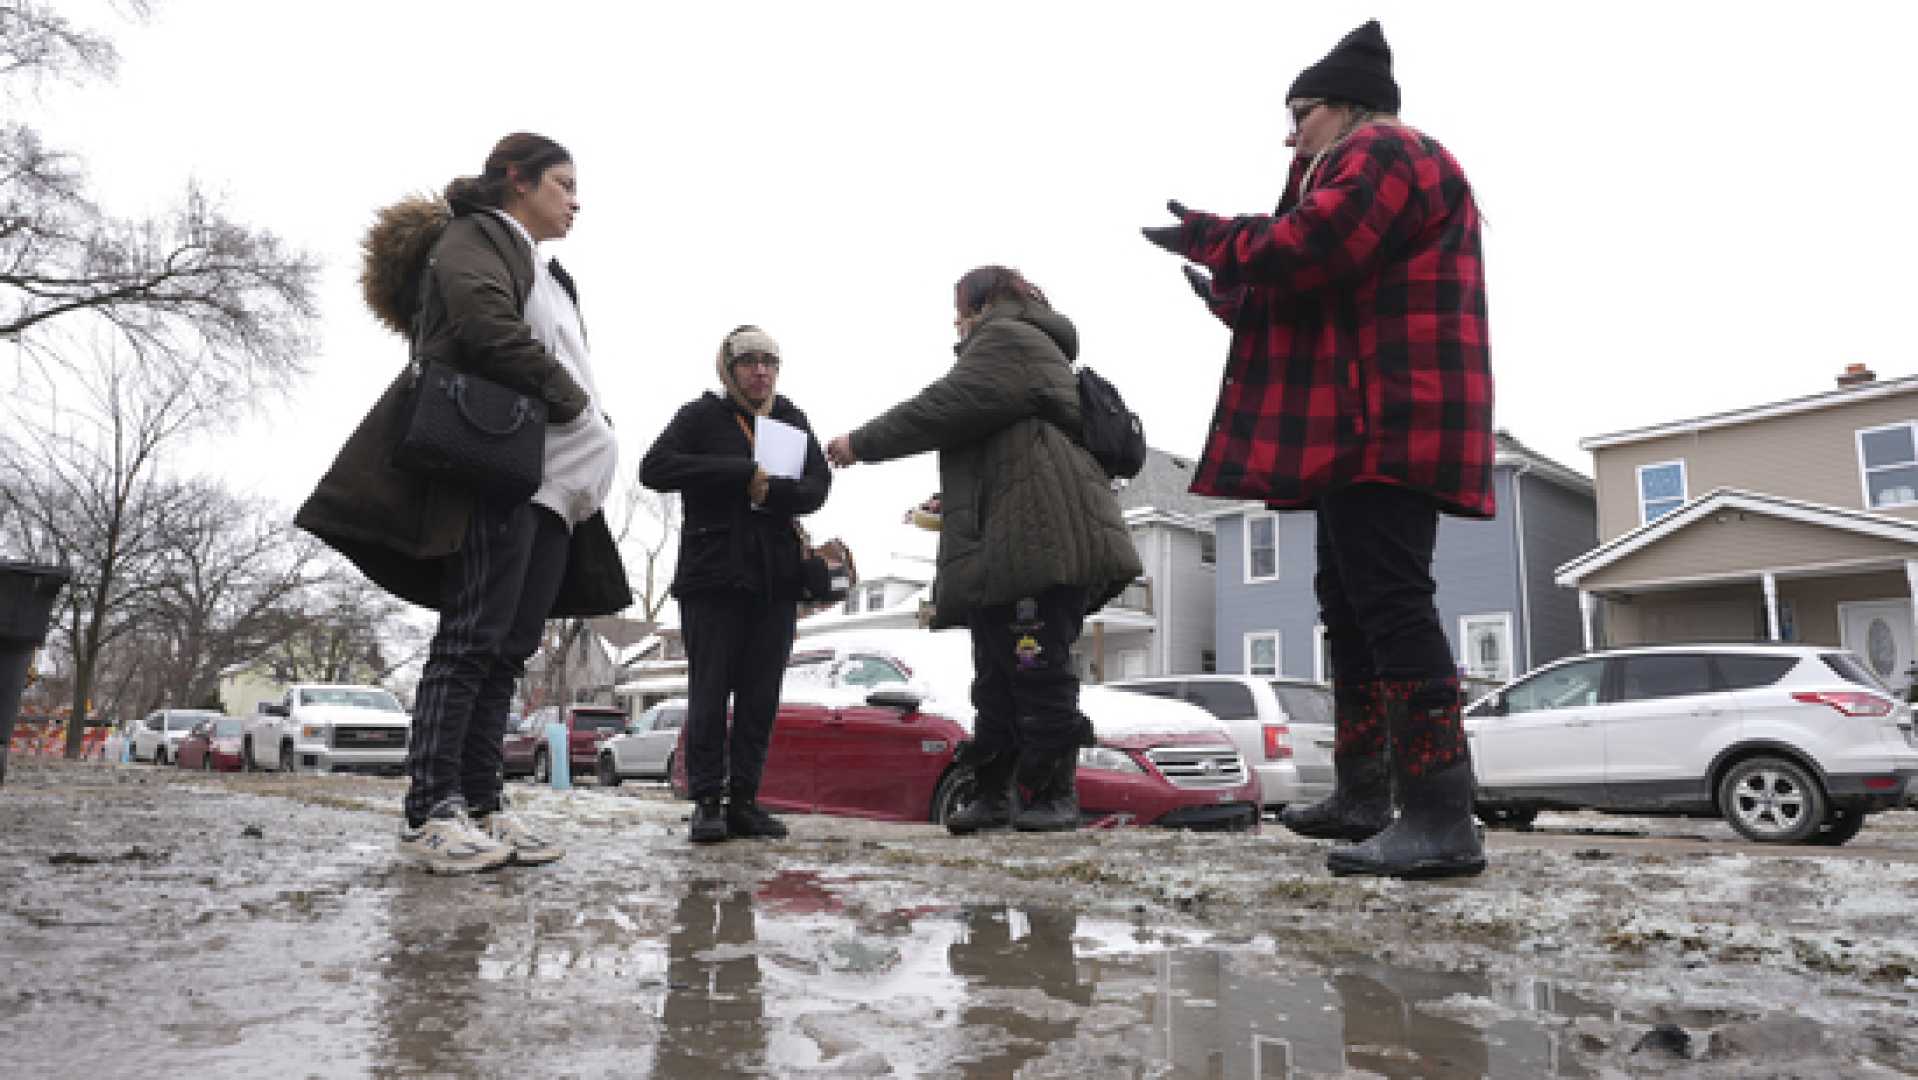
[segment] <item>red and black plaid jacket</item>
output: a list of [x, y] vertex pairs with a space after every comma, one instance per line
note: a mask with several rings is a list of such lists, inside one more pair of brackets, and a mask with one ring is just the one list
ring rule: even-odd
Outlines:
[[1184, 232], [1186, 255], [1214, 272], [1214, 310], [1234, 332], [1215, 415], [1191, 489], [1197, 494], [1258, 499], [1277, 509], [1306, 506], [1320, 493], [1360, 482], [1391, 482], [1431, 493], [1447, 512], [1479, 518], [1494, 515], [1492, 400], [1479, 215], [1463, 172], [1441, 145], [1408, 127], [1379, 123], [1361, 127], [1323, 157], [1311, 191], [1299, 194], [1305, 163], [1296, 160], [1279, 215], [1226, 218], [1193, 213]]

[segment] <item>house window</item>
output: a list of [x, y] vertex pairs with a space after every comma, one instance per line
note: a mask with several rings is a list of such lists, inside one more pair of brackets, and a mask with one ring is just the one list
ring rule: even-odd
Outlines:
[[1201, 672], [1206, 674], [1217, 673], [1217, 655], [1215, 650], [1207, 649], [1201, 651], [1200, 666]]
[[1247, 516], [1244, 520], [1245, 562], [1245, 579], [1248, 583], [1275, 580], [1278, 576], [1278, 519], [1276, 514], [1262, 513]]
[[1676, 509], [1686, 501], [1685, 463], [1681, 460], [1641, 466], [1637, 470], [1642, 523], [1650, 522]]
[[882, 610], [886, 606], [885, 597], [885, 590], [883, 584], [870, 585], [865, 591], [864, 608], [869, 612]]
[[1274, 631], [1248, 633], [1245, 637], [1245, 674], [1257, 676], [1277, 676], [1280, 672], [1280, 634]]
[[851, 591], [847, 596], [844, 602], [844, 609], [846, 613], [857, 613], [860, 609], [860, 593], [857, 591]]
[[1203, 566], [1215, 566], [1217, 561], [1217, 546], [1215, 533], [1211, 531], [1200, 534], [1200, 561]]
[[1918, 505], [1918, 439], [1913, 435], [1918, 426], [1911, 421], [1858, 431], [1857, 440], [1866, 508], [1877, 508]]
[[1512, 617], [1509, 611], [1462, 616], [1459, 622], [1459, 663], [1463, 674], [1469, 678], [1501, 681], [1509, 681], [1513, 676]]

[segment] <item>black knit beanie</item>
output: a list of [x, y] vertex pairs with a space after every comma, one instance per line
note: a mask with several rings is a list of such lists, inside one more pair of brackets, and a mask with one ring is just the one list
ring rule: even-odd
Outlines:
[[1400, 90], [1391, 73], [1391, 54], [1378, 21], [1374, 19], [1347, 34], [1320, 62], [1305, 69], [1295, 80], [1287, 94], [1286, 100], [1323, 99], [1355, 104], [1381, 113], [1396, 114], [1400, 104]]

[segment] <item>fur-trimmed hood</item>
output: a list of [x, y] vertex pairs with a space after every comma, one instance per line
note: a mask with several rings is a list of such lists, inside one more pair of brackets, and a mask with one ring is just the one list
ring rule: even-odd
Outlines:
[[362, 241], [363, 263], [360, 279], [366, 304], [381, 323], [403, 336], [411, 336], [413, 318], [419, 302], [418, 285], [430, 251], [453, 216], [453, 210], [438, 195], [413, 195], [380, 211]]

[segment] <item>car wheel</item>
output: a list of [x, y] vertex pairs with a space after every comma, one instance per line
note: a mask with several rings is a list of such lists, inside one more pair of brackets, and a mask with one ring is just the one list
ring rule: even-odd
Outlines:
[[202, 756], [201, 768], [203, 772], [211, 772], [213, 768], [211, 753], [209, 752]]
[[1827, 818], [1826, 798], [1816, 779], [1802, 766], [1785, 758], [1765, 756], [1746, 759], [1733, 765], [1719, 785], [1719, 808], [1726, 821], [1744, 838], [1759, 843], [1802, 843], [1810, 840]]
[[1538, 813], [1537, 809], [1493, 806], [1480, 806], [1475, 809], [1476, 816], [1489, 828], [1531, 831]]
[[155, 750], [153, 762], [156, 766], [163, 766], [167, 764], [166, 752], [164, 747], [160, 747]]
[[935, 792], [930, 811], [930, 821], [934, 824], [943, 825], [949, 816], [973, 798], [976, 786], [976, 776], [970, 768], [949, 768]]
[[1851, 841], [1861, 830], [1865, 821], [1865, 815], [1855, 810], [1836, 809], [1809, 839], [1810, 843], [1823, 846], [1839, 846]]
[[621, 780], [612, 754], [607, 753], [601, 755], [598, 759], [598, 781], [601, 786], [610, 787], [620, 786]]
[[551, 777], [550, 762], [547, 754], [543, 751], [535, 753], [533, 765], [533, 781], [542, 784], [550, 783]]
[[254, 755], [252, 741], [249, 737], [243, 743], [241, 771], [249, 773], [258, 771], [259, 767]]
[[296, 765], [294, 752], [291, 744], [283, 744], [280, 751], [279, 760], [280, 771], [290, 774], [296, 772]]

